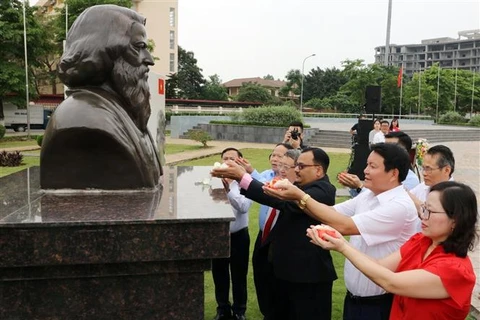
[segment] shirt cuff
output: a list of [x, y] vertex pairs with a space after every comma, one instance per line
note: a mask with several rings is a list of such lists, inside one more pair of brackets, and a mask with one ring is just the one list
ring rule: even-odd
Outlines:
[[247, 173], [245, 173], [242, 178], [239, 184], [240, 188], [247, 190], [249, 186], [253, 179], [251, 175]]

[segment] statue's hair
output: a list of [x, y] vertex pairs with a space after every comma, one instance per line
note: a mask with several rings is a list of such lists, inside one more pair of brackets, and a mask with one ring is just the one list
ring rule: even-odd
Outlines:
[[145, 25], [146, 19], [134, 11], [126, 8], [114, 5], [96, 5], [88, 8], [80, 14], [73, 24], [68, 33], [65, 50], [58, 67], [58, 75], [62, 82], [70, 87], [75, 87], [87, 85], [101, 85], [108, 79], [114, 62], [129, 44], [130, 40], [129, 34], [132, 27], [136, 22]]

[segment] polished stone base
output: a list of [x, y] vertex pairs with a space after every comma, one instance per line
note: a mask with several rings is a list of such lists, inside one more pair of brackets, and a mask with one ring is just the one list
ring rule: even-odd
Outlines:
[[165, 167], [163, 188], [154, 192], [125, 192], [107, 193], [99, 192], [45, 193], [39, 189], [38, 167], [0, 179], [0, 320], [46, 319], [51, 320], [90, 319], [118, 319], [132, 320], [166, 319], [193, 320], [204, 319], [204, 271], [210, 269], [212, 258], [229, 257], [229, 222], [234, 218], [226, 196], [218, 197], [222, 186], [218, 179], [209, 181], [209, 167]]
[[[209, 261], [186, 261], [182, 263], [168, 266], [154, 263], [92, 266], [79, 266], [67, 268], [37, 268], [33, 267], [16, 269], [15, 272], [9, 272], [9, 276], [18, 275], [16, 280], [4, 278], [0, 285], [2, 296], [2, 304], [0, 308], [0, 319], [166, 319], [202, 319], [204, 314], [203, 283], [203, 271], [209, 268]], [[29, 278], [34, 274], [35, 278], [25, 279], [24, 274]]]

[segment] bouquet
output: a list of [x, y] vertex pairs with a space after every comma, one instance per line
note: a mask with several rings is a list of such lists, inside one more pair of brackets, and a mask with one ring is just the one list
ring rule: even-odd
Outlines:
[[427, 139], [420, 138], [416, 143], [416, 162], [418, 166], [422, 166], [424, 157], [429, 148], [430, 147], [428, 142]]

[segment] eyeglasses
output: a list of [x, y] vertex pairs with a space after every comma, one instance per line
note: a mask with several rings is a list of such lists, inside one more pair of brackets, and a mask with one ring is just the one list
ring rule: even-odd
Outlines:
[[307, 164], [298, 163], [294, 165], [296, 166], [294, 167], [298, 167], [300, 169], [298, 170], [302, 170], [307, 167], [321, 166], [319, 165], [313, 164], [309, 165]]
[[426, 167], [422, 166], [421, 168], [423, 172], [427, 173], [431, 173], [432, 171], [441, 169], [444, 167], [431, 168], [433, 167]]
[[283, 165], [278, 165], [278, 169], [281, 170], [286, 170], [293, 169], [297, 166], [293, 165], [295, 166], [286, 165], [287, 164]]
[[420, 207], [419, 218], [425, 220], [429, 220], [430, 216], [433, 212], [435, 214], [439, 214], [443, 213], [446, 214], [446, 212], [432, 211], [428, 209], [425, 205], [423, 205]]

